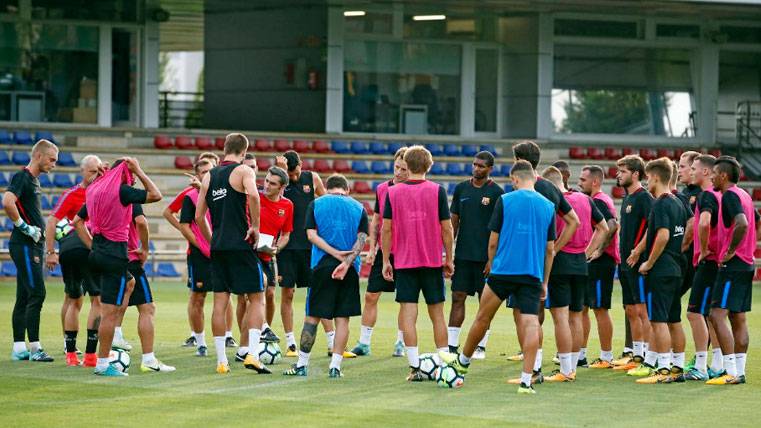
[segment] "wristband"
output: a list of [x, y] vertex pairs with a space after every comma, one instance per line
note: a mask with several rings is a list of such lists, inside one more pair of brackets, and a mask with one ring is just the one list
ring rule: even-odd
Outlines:
[[20, 228], [21, 226], [25, 224], [24, 220], [20, 217], [14, 222], [14, 224], [15, 226]]

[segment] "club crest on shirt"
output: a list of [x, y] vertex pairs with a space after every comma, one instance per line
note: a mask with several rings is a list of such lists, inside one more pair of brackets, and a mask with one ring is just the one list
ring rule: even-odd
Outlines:
[[303, 192], [306, 193], [310, 193], [311, 191], [311, 186], [309, 185], [303, 185]]
[[625, 210], [627, 214], [630, 213], [631, 213], [632, 207], [632, 205], [627, 205]]
[[196, 288], [198, 289], [203, 288], [203, 282], [199, 281], [197, 282], [196, 283]]
[[490, 198], [488, 197], [482, 197], [481, 204], [487, 206], [490, 204]]
[[33, 259], [33, 263], [35, 264], [39, 264], [40, 262], [40, 257], [38, 256], [34, 256]]
[[277, 215], [280, 217], [283, 217], [285, 214], [285, 210], [283, 209], [278, 209]]
[[690, 197], [689, 202], [691, 205], [695, 203], [696, 199], [696, 196], [694, 195]]

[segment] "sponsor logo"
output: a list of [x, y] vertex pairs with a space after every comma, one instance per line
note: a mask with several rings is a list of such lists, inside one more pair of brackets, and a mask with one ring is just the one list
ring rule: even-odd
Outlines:
[[630, 213], [631, 213], [632, 207], [631, 203], [630, 205], [627, 205], [625, 211], [627, 214]]
[[225, 197], [226, 197], [227, 192], [227, 188], [221, 188], [217, 189], [213, 189], [212, 191], [212, 195], [213, 201], [216, 201]]
[[674, 229], [674, 236], [680, 236], [684, 235], [685, 229], [685, 227], [681, 225], [676, 225]]

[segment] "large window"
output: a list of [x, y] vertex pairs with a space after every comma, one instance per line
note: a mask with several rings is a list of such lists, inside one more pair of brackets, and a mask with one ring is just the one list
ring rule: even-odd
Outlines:
[[0, 120], [95, 123], [97, 118], [98, 41], [98, 28], [89, 26], [41, 24], [24, 22], [10, 23], [0, 23]]
[[405, 42], [349, 41], [345, 44], [344, 103], [344, 131], [419, 134], [459, 134], [461, 49], [460, 45]]
[[84, 20], [120, 22], [138, 22], [138, 10], [144, 2], [143, 0], [32, 0], [32, 18], [37, 19], [61, 19]]
[[555, 132], [562, 134], [586, 133], [648, 135], [674, 137], [693, 137], [695, 130], [692, 69], [689, 50], [656, 49], [633, 47], [619, 47], [555, 45], [554, 80], [552, 106], [552, 118]]

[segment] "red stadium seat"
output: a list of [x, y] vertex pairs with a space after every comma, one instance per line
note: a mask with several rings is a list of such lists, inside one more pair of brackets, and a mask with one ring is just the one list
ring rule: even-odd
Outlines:
[[354, 184], [353, 188], [353, 192], [359, 194], [368, 194], [373, 192], [373, 191], [370, 185], [365, 181], [355, 181]]
[[265, 172], [272, 166], [272, 162], [269, 160], [265, 158], [257, 158], [256, 161], [257, 168], [258, 168], [260, 172]]
[[175, 144], [178, 149], [187, 150], [194, 150], [195, 148], [194, 140], [190, 137], [186, 136], [177, 136], [175, 139]]
[[587, 155], [585, 149], [581, 147], [571, 147], [569, 150], [569, 157], [572, 159], [586, 159]]
[[607, 178], [615, 178], [617, 174], [618, 170], [619, 169], [615, 166], [612, 166], [608, 168], [607, 174]]
[[169, 149], [173, 147], [173, 144], [172, 139], [165, 135], [156, 135], [154, 138], [154, 146], [158, 149]]
[[752, 199], [755, 200], [761, 200], [761, 188], [754, 188], [752, 194]]
[[615, 186], [613, 187], [612, 188], [612, 197], [616, 199], [622, 199], [625, 195], [625, 191], [623, 187]]
[[657, 158], [666, 157], [670, 159], [673, 159], [674, 155], [674, 151], [675, 150], [662, 148], [657, 150]]
[[622, 151], [623, 156], [631, 155], [636, 153], [636, 151], [632, 148], [623, 148]]
[[195, 142], [196, 147], [200, 150], [212, 150], [214, 147], [214, 143], [213, 143], [211, 138], [209, 137], [196, 137]]
[[590, 159], [597, 160], [601, 160], [605, 158], [605, 154], [603, 149], [595, 147], [591, 147], [587, 149], [587, 155]]
[[673, 159], [676, 160], [680, 159], [685, 150], [681, 149], [675, 149], [674, 151], [674, 155]]
[[258, 187], [263, 187], [264, 185], [264, 178], [257, 178], [256, 183]]
[[299, 153], [307, 153], [312, 151], [312, 143], [308, 141], [302, 140], [294, 140], [293, 143], [293, 150], [294, 150]]
[[721, 150], [719, 149], [712, 149], [708, 151], [708, 154], [713, 155], [711, 156], [717, 157], [721, 156]]
[[264, 139], [256, 139], [254, 146], [254, 150], [261, 152], [271, 151], [272, 149], [272, 144], [270, 140]]
[[623, 157], [623, 151], [619, 148], [615, 148], [609, 147], [605, 149], [605, 159], [610, 160], [617, 160]]
[[657, 154], [655, 150], [647, 148], [643, 148], [639, 150], [639, 154], [645, 162], [646, 161], [652, 160], [656, 158]]
[[174, 162], [175, 168], [185, 170], [192, 170], [193, 168], [193, 162], [189, 157], [185, 156], [176, 156]]
[[312, 170], [313, 168], [313, 162], [310, 160], [306, 159], [302, 159], [302, 170]]
[[347, 160], [341, 159], [339, 159], [334, 161], [333, 166], [334, 170], [339, 173], [345, 173], [352, 172], [352, 169], [350, 164]]
[[313, 144], [313, 150], [317, 153], [330, 153], [331, 151], [331, 147], [329, 143], [323, 140], [315, 140]]
[[219, 150], [224, 150], [225, 141], [225, 137], [216, 137], [215, 140], [215, 147]]
[[313, 170], [319, 173], [331, 172], [333, 169], [329, 161], [325, 159], [318, 159], [314, 161]]
[[365, 210], [368, 215], [372, 215], [374, 213], [371, 204], [367, 201], [362, 201], [362, 204], [365, 209]]
[[287, 151], [291, 149], [291, 145], [289, 141], [287, 140], [286, 140], [279, 139], [274, 141], [274, 150], [277, 152], [283, 152]]

